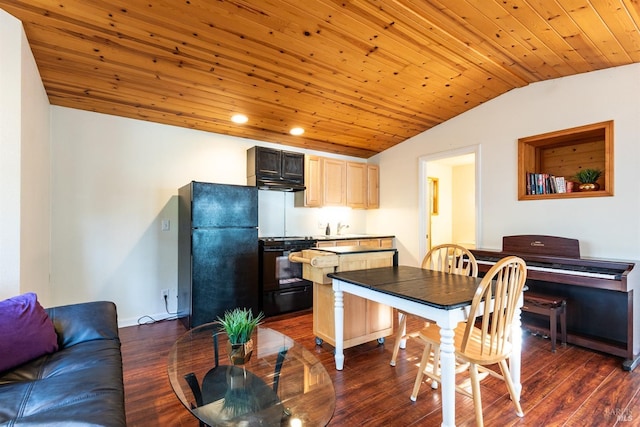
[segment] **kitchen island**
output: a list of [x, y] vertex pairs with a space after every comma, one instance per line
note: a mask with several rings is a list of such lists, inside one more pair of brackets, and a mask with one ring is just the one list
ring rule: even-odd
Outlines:
[[[326, 275], [330, 273], [385, 267], [397, 265], [397, 250], [393, 248], [381, 248], [366, 246], [336, 246], [305, 250], [291, 254], [289, 260], [303, 263], [303, 277], [313, 282], [313, 331], [318, 344], [326, 342], [335, 347], [335, 324], [334, 293], [332, 287], [332, 280]], [[385, 337], [393, 334], [394, 324], [393, 308], [388, 306], [353, 295], [346, 294], [344, 300], [345, 313], [344, 328], [344, 349], [375, 340], [383, 343]]]

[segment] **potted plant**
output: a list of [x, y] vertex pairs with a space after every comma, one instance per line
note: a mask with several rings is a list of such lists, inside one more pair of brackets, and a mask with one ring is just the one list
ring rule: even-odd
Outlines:
[[256, 326], [260, 324], [264, 318], [264, 314], [261, 312], [255, 317], [250, 309], [244, 308], [236, 308], [231, 311], [226, 311], [221, 319], [219, 316], [217, 322], [221, 326], [221, 330], [225, 332], [228, 337], [227, 349], [232, 364], [243, 364], [249, 361], [253, 348], [252, 334]]
[[596, 191], [600, 189], [599, 185], [596, 181], [598, 180], [602, 173], [602, 171], [598, 169], [593, 169], [587, 168], [581, 170], [577, 172], [575, 176], [576, 180], [580, 183], [579, 187], [580, 191]]

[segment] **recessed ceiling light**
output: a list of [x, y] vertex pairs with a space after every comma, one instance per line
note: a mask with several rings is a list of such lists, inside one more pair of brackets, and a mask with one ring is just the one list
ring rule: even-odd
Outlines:
[[302, 135], [304, 133], [304, 129], [300, 127], [295, 127], [290, 130], [290, 134], [298, 136], [298, 135]]
[[239, 124], [242, 124], [247, 122], [248, 121], [248, 117], [242, 114], [236, 114], [231, 117], [232, 122]]

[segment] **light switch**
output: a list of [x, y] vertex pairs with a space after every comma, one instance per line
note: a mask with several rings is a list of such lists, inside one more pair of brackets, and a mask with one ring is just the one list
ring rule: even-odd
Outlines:
[[164, 231], [170, 231], [170, 220], [166, 219], [163, 219], [161, 223], [161, 230]]

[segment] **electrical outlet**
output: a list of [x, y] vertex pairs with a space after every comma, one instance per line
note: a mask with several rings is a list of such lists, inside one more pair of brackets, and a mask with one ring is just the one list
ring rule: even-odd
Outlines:
[[161, 292], [161, 297], [163, 301], [166, 299], [168, 300], [169, 294], [169, 289], [162, 289]]

